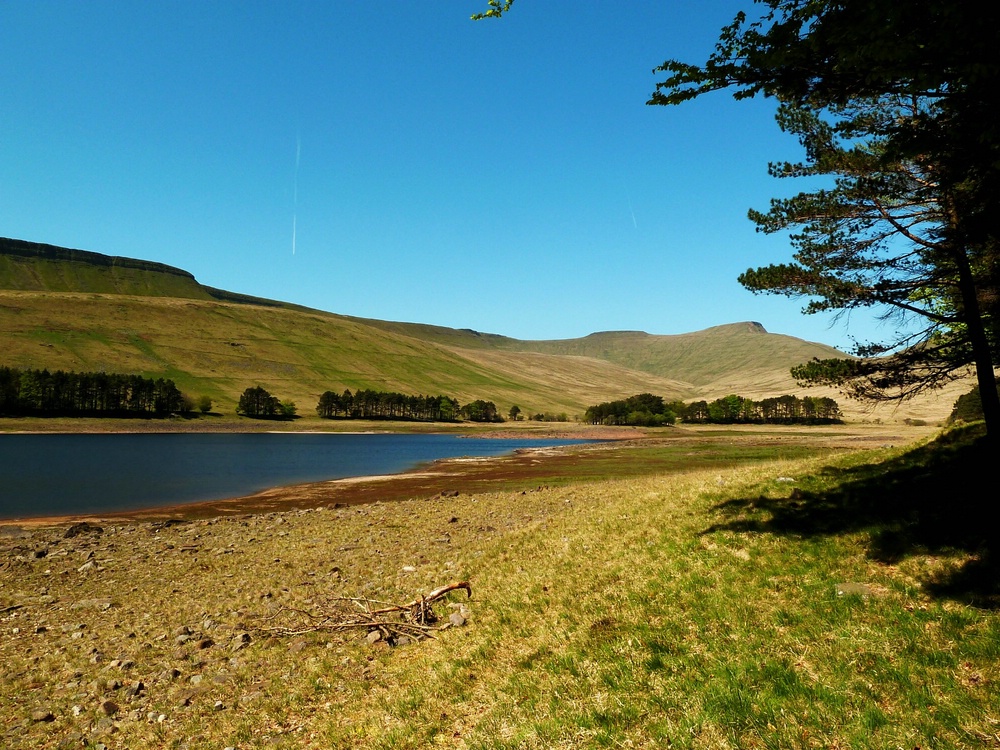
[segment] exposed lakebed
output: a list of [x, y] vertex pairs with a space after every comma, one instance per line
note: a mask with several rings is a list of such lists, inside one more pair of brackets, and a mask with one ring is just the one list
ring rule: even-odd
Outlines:
[[468, 438], [452, 435], [310, 433], [306, 434], [269, 433], [263, 434], [38, 434], [0, 435], [0, 519], [129, 511], [249, 495], [276, 486], [360, 476], [393, 474], [444, 458], [500, 456], [524, 448], [573, 444], [588, 441], [549, 439]]

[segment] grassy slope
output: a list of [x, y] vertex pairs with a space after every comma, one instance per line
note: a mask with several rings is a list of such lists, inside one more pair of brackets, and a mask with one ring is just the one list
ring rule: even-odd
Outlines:
[[675, 335], [654, 335], [637, 331], [613, 331], [596, 333], [577, 339], [541, 341], [525, 341], [467, 330], [456, 330], [424, 325], [371, 321], [372, 325], [453, 347], [510, 351], [530, 351], [547, 354], [591, 357], [611, 362], [630, 369], [688, 382], [701, 389], [711, 389], [716, 381], [727, 382], [735, 372], [746, 382], [751, 382], [760, 374], [770, 378], [777, 370], [786, 384], [789, 380], [785, 363], [805, 362], [814, 357], [823, 358], [843, 356], [842, 352], [828, 346], [787, 336], [769, 333], [757, 323], [747, 322], [717, 326], [698, 332]]
[[[588, 405], [645, 391], [680, 399], [713, 398], [735, 392], [756, 398], [798, 391], [788, 367], [815, 357], [837, 356], [836, 349], [765, 331], [756, 323], [739, 323], [681, 335], [657, 336], [639, 332], [606, 332], [564, 341], [521, 341], [494, 334], [424, 325], [351, 318], [203, 287], [187, 272], [158, 264], [0, 238], [0, 332], [0, 334], [3, 364], [14, 366], [140, 372], [147, 375], [172, 377], [186, 393], [211, 396], [223, 410], [230, 411], [244, 388], [257, 383], [309, 412], [324, 389], [366, 388], [452, 395], [464, 401], [480, 397], [495, 401], [504, 413], [515, 402], [525, 411], [581, 414]], [[907, 410], [904, 416], [943, 419], [955, 396], [925, 409]]]
[[[976, 453], [947, 456], [948, 445], [921, 454], [897, 449], [806, 459], [723, 463], [710, 469], [568, 484], [526, 492], [493, 492], [356, 507], [227, 518], [156, 529], [144, 524], [104, 525], [104, 534], [64, 539], [60, 528], [10, 543], [0, 571], [0, 650], [5, 666], [0, 702], [4, 739], [10, 748], [52, 748], [107, 738], [124, 747], [370, 748], [583, 748], [994, 747], [1000, 706], [1000, 631], [995, 578], [983, 591], [968, 582], [983, 558], [977, 535], [983, 519], [959, 511], [941, 514], [940, 481], [927, 490], [927, 478], [984, 465]], [[440, 584], [468, 578], [475, 596], [451, 595], [470, 609], [469, 625], [397, 649], [368, 644], [359, 632], [326, 632], [305, 614], [332, 611], [339, 595], [403, 602]], [[305, 631], [297, 636], [269, 637], [265, 629], [281, 625]], [[108, 699], [118, 708], [108, 720], [101, 704]], [[622, 448], [617, 465], [630, 466], [629, 448]], [[195, 631], [183, 644], [176, 640], [182, 626]], [[144, 688], [132, 698], [126, 691], [139, 680]], [[238, 634], [253, 634], [245, 649]]]
[[526, 409], [580, 412], [589, 403], [645, 390], [683, 395], [687, 392], [666, 379], [635, 372], [599, 360], [509, 353], [494, 367], [466, 358], [462, 353], [330, 314], [200, 300], [64, 293], [0, 292], [0, 327], [5, 364], [12, 366], [136, 372], [173, 378], [184, 392], [209, 395], [229, 411], [244, 388], [258, 383], [279, 397], [295, 400], [303, 410], [311, 410], [324, 389], [367, 388], [453, 395], [463, 401], [479, 398], [493, 399], [504, 412], [513, 402]]

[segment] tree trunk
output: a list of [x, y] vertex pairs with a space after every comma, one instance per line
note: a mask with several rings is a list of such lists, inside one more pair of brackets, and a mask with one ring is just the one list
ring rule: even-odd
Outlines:
[[956, 253], [959, 281], [959, 289], [962, 297], [964, 317], [973, 354], [987, 434], [992, 443], [1000, 445], [1000, 397], [994, 372], [993, 359], [981, 314], [976, 286], [967, 255], [963, 250]]

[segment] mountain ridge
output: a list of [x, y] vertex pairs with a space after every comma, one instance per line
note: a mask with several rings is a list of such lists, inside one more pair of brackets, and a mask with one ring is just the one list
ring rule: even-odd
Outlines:
[[364, 388], [453, 395], [461, 400], [492, 399], [504, 413], [514, 403], [523, 411], [580, 414], [588, 405], [647, 391], [685, 400], [712, 398], [736, 391], [754, 398], [800, 391], [789, 374], [790, 367], [816, 356], [845, 356], [834, 348], [767, 331], [758, 321], [737, 322], [684, 334], [652, 334], [642, 331], [598, 331], [576, 339], [525, 341], [498, 334], [424, 324], [358, 318], [203, 286], [189, 272], [163, 264], [11, 239], [0, 239], [0, 350], [5, 351], [3, 365], [57, 369], [126, 371], [173, 378], [186, 393], [211, 395], [223, 408], [234, 404], [245, 386], [259, 384], [310, 411], [322, 391]]

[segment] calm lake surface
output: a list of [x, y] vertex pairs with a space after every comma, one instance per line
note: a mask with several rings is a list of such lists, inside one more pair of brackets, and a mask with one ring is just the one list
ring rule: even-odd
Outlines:
[[255, 434], [79, 434], [0, 435], [0, 518], [123, 511], [249, 495], [271, 487], [357, 476], [398, 473], [433, 460], [463, 456], [498, 456], [520, 448], [573, 444], [587, 441], [562, 440], [465, 438], [452, 435], [259, 433]]

